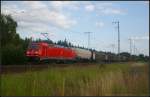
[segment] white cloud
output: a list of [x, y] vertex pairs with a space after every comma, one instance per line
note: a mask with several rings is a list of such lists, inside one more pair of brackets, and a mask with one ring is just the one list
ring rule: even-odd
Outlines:
[[126, 11], [123, 9], [119, 8], [115, 6], [115, 3], [110, 3], [106, 2], [108, 3], [104, 2], [89, 2], [85, 1], [87, 2], [82, 2], [79, 4], [84, 5], [84, 7], [85, 11], [89, 11], [90, 12], [95, 11], [97, 15], [122, 15], [126, 14]]
[[100, 26], [100, 28], [104, 26], [104, 23], [102, 22], [96, 22], [96, 26], [99, 28]]
[[75, 22], [77, 21], [73, 20], [70, 19], [64, 15], [54, 11], [50, 13], [50, 17], [49, 18], [52, 23], [53, 21], [53, 24], [59, 26], [57, 27], [65, 28], [63, 29], [69, 28], [73, 25], [77, 23]]
[[36, 9], [47, 8], [47, 6], [43, 3], [40, 1], [23, 1], [23, 3], [29, 7], [31, 8], [29, 9]]
[[77, 10], [79, 9], [79, 4], [78, 6], [79, 2], [75, 1], [50, 1], [50, 4], [53, 8], [54, 9], [58, 11], [61, 11], [66, 9]]
[[47, 25], [40, 23], [35, 23], [29, 22], [21, 21], [17, 23], [19, 24], [17, 25], [20, 25], [20, 28], [23, 29], [28, 29], [29, 31], [38, 32], [50, 32], [51, 31], [50, 28], [52, 28]]
[[52, 1], [50, 2], [53, 7], [58, 8], [63, 8], [66, 4], [70, 4], [70, 1]]
[[[24, 28], [23, 27], [30, 28], [31, 33], [32, 32], [41, 31], [41, 32], [45, 31], [49, 31], [47, 26], [51, 26], [59, 28], [68, 29], [77, 23], [76, 20], [73, 19], [65, 14], [55, 10], [50, 10], [48, 6], [44, 3], [39, 1], [24, 1], [20, 3], [24, 4], [22, 8], [18, 8], [18, 4], [10, 4], [10, 6], [8, 5], [3, 5], [2, 8], [2, 13], [7, 14], [11, 14], [13, 17], [18, 23], [18, 27], [22, 27], [23, 30]], [[21, 13], [22, 9], [24, 12], [25, 13]]]
[[101, 11], [101, 12], [108, 15], [111, 14], [123, 14], [125, 12], [120, 9], [112, 8], [106, 8], [102, 10]]
[[115, 3], [104, 3], [98, 2], [92, 5], [94, 5], [94, 8], [97, 14], [100, 15], [122, 15], [126, 13], [127, 12], [123, 9], [119, 8], [115, 6]]
[[85, 6], [85, 10], [88, 11], [94, 11], [95, 7], [94, 5], [90, 4], [89, 4]]
[[46, 33], [44, 32], [49, 33], [50, 36], [53, 36], [51, 35], [55, 36], [55, 28], [51, 27], [47, 25], [42, 24], [38, 24], [26, 22], [19, 22], [20, 26], [21, 27], [17, 28], [17, 31], [21, 33], [23, 36], [21, 36], [22, 38], [29, 37], [33, 37], [34, 39], [38, 38], [45, 39], [45, 37], [42, 37], [41, 33]]
[[1, 8], [1, 12], [5, 14], [17, 14], [14, 12], [18, 12], [19, 10], [18, 6], [16, 5], [9, 4], [6, 6], [7, 5], [2, 5]]
[[109, 15], [114, 14], [116, 15], [125, 14], [125, 10], [123, 10], [114, 6], [113, 3], [99, 3], [101, 2], [94, 3], [88, 2], [86, 3], [85, 4], [85, 10], [88, 11], [95, 11], [99, 14]]
[[139, 37], [132, 37], [129, 39], [135, 40], [133, 41], [142, 40], [149, 40], [149, 36], [143, 36]]

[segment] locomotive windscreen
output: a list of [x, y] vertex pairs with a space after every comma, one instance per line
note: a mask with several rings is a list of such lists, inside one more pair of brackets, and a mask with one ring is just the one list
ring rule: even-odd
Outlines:
[[38, 49], [39, 47], [39, 45], [34, 43], [35, 44], [30, 44], [29, 47], [29, 49]]

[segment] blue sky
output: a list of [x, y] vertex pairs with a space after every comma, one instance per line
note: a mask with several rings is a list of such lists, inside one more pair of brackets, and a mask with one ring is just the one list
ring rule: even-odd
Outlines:
[[106, 51], [111, 51], [117, 53], [117, 29], [115, 24], [112, 24], [113, 21], [118, 21], [119, 19], [120, 25], [121, 48], [121, 52], [129, 52], [129, 48], [130, 44], [128, 39], [130, 38], [134, 39], [134, 43], [137, 51], [131, 53], [137, 54], [142, 53], [149, 56], [149, 1], [2, 1], [1, 8], [2, 13], [7, 14], [11, 14], [14, 19], [18, 22], [17, 32], [22, 38], [29, 37], [45, 39], [40, 33], [45, 32], [49, 33], [49, 38], [56, 42], [59, 40], [64, 40], [65, 38], [70, 42], [74, 44], [87, 47], [87, 35], [83, 32], [91, 32], [90, 43], [90, 48], [93, 48], [97, 50]]

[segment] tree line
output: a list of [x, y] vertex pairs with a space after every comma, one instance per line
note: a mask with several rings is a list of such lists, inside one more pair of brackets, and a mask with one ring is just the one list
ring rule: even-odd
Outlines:
[[[18, 35], [20, 34], [16, 33], [16, 30], [18, 26], [16, 21], [10, 16], [12, 15], [7, 15], [1, 14], [0, 17], [1, 22], [0, 33], [1, 34], [0, 36], [1, 42], [0, 42], [1, 47], [0, 51], [1, 57], [1, 64], [4, 65], [8, 65], [15, 64], [15, 65], [19, 64], [23, 64], [27, 62], [27, 57], [26, 59], [25, 53], [27, 49], [28, 45], [30, 41], [30, 38], [27, 38], [23, 39]], [[54, 42], [51, 40], [44, 40], [38, 39], [33, 42], [39, 42], [41, 41], [54, 44], [63, 46], [68, 47], [73, 47], [85, 49], [89, 49], [88, 48], [81, 46], [77, 45], [79, 46], [74, 45], [66, 40], [67, 39], [63, 40], [59, 40], [58, 42]], [[133, 58], [136, 58], [138, 60], [142, 60], [146, 61], [144, 60], [150, 57], [146, 56], [143, 56], [145, 55], [141, 54], [138, 56], [132, 55]], [[129, 53], [123, 53], [123, 55], [128, 57], [128, 56], [132, 56]], [[90, 48], [89, 50], [91, 50]]]

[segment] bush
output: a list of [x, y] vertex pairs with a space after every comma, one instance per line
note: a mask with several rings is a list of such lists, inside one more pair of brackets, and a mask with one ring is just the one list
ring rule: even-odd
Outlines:
[[26, 62], [25, 51], [24, 51], [22, 46], [21, 45], [17, 46], [16, 46], [12, 44], [9, 44], [3, 47], [2, 48], [2, 65], [6, 65], [15, 64], [25, 63]]

